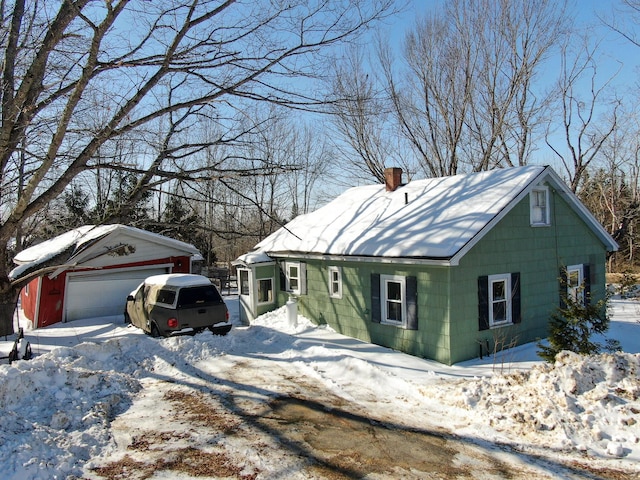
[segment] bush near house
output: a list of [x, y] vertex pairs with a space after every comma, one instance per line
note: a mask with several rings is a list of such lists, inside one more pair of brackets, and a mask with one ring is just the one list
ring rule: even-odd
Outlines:
[[562, 294], [562, 303], [551, 316], [549, 327], [548, 346], [538, 342], [538, 356], [553, 364], [558, 353], [565, 350], [585, 355], [598, 354], [604, 348], [608, 350], [618, 350], [615, 341], [608, 341], [604, 347], [593, 339], [594, 334], [603, 334], [608, 330], [610, 321], [607, 311], [609, 296], [592, 305], [589, 298], [584, 298], [580, 295], [576, 299], [570, 295]]

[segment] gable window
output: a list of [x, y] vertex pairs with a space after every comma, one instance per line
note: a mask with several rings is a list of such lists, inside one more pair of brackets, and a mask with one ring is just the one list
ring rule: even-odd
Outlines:
[[332, 298], [342, 298], [342, 280], [341, 271], [340, 267], [334, 266], [328, 266], [329, 282], [329, 296]]
[[306, 264], [302, 262], [285, 262], [284, 267], [284, 275], [285, 291], [295, 294], [306, 294]]
[[373, 273], [371, 277], [371, 317], [373, 322], [405, 328], [409, 330], [418, 330], [417, 280], [416, 276], [382, 275]]
[[535, 187], [530, 194], [530, 223], [534, 226], [546, 226], [550, 225], [549, 194], [549, 189], [546, 187]]
[[498, 274], [487, 276], [482, 276], [478, 278], [479, 322], [479, 329], [483, 330], [521, 322], [520, 277], [520, 273], [508, 273], [506, 274]]
[[274, 282], [273, 278], [263, 278], [257, 280], [257, 298], [258, 304], [262, 304], [273, 303], [274, 299], [273, 290], [273, 286]]

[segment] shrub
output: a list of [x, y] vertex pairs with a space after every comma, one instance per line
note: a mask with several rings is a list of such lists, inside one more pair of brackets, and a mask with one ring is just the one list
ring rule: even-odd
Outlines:
[[[563, 299], [563, 305], [557, 308], [551, 317], [549, 327], [548, 346], [538, 343], [539, 350], [538, 355], [547, 361], [553, 363], [557, 354], [562, 351], [566, 350], [585, 355], [596, 354], [602, 352], [603, 346], [596, 342], [592, 338], [594, 334], [602, 334], [607, 331], [610, 322], [607, 312], [608, 297], [594, 304], [590, 304], [588, 296], [584, 302], [581, 298], [575, 299], [567, 295]], [[614, 345], [607, 345], [608, 350]]]

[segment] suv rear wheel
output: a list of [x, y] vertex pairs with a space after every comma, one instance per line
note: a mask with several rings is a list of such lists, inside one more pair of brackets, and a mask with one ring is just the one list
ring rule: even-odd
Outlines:
[[160, 333], [160, 332], [156, 324], [154, 323], [151, 324], [151, 329], [150, 334], [152, 337], [157, 338], [161, 336]]

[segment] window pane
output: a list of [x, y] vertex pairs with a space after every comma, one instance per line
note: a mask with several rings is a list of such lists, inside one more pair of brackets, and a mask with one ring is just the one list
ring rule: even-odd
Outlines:
[[575, 288], [579, 286], [579, 272], [574, 270], [575, 271], [570, 271], [568, 274], [568, 286], [571, 288]]
[[543, 209], [539, 207], [533, 207], [532, 212], [532, 219], [533, 223], [544, 223], [545, 221], [544, 209]]
[[389, 281], [391, 282], [387, 282], [387, 299], [400, 301], [401, 299], [401, 284], [398, 282], [393, 282]]
[[506, 298], [506, 286], [504, 281], [500, 281], [498, 282], [493, 282], [492, 286], [493, 292], [493, 293], [492, 297], [494, 301], [503, 300]]
[[174, 303], [176, 292], [174, 291], [164, 290], [160, 290], [158, 293], [156, 301], [160, 303], [171, 305]]
[[272, 302], [273, 298], [273, 292], [272, 279], [259, 279], [258, 282], [258, 302], [263, 303]]
[[388, 320], [398, 321], [398, 322], [402, 321], [402, 303], [397, 302], [393, 302], [387, 301], [387, 310]]
[[496, 323], [505, 322], [507, 319], [506, 315], [506, 311], [507, 301], [500, 301], [502, 302], [497, 302], [493, 304], [493, 322]]
[[241, 270], [239, 271], [240, 281], [240, 294], [243, 295], [249, 295], [249, 272], [246, 270]]
[[203, 286], [183, 288], [180, 291], [178, 298], [178, 307], [192, 306], [196, 306], [204, 304], [222, 303], [222, 299], [217, 290], [212, 284], [208, 286]]
[[299, 286], [299, 267], [296, 265], [289, 265], [288, 269], [289, 285], [289, 290], [294, 291], [298, 290]]

